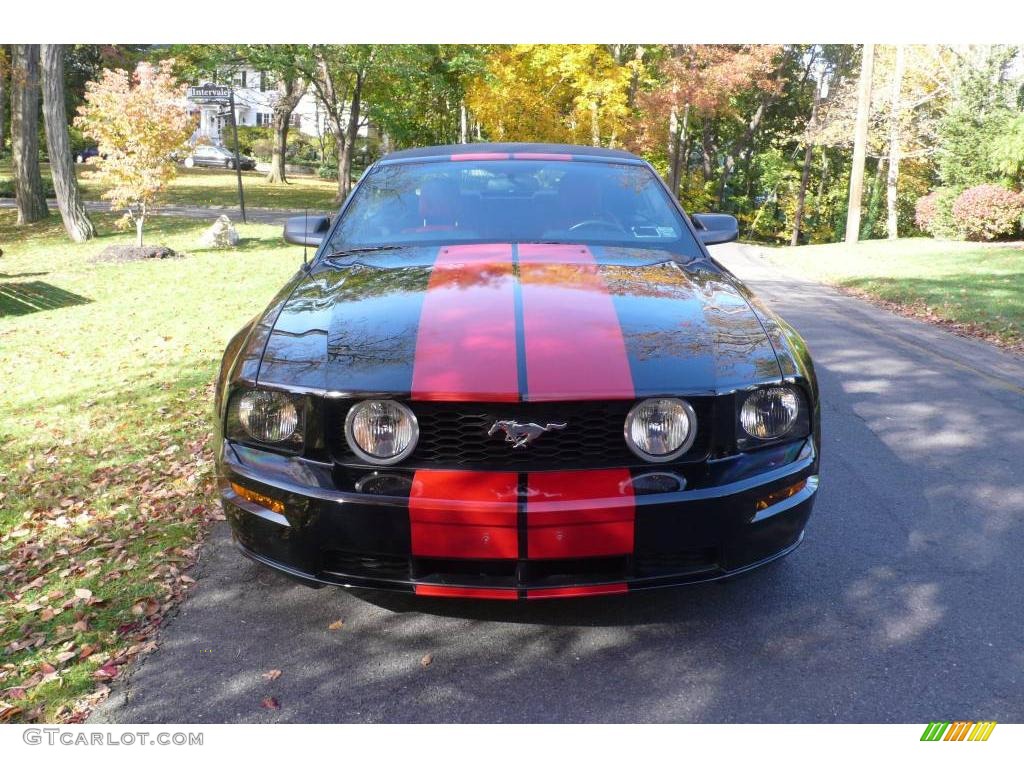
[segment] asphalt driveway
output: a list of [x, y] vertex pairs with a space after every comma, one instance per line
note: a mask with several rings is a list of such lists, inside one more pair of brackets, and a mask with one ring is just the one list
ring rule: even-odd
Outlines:
[[[441, 601], [298, 586], [238, 556], [223, 524], [215, 531], [198, 567], [199, 586], [164, 632], [160, 650], [143, 660], [94, 716], [92, 722], [532, 722], [541, 721], [816, 722], [925, 722], [941, 719], [1024, 721], [1024, 363], [987, 346], [881, 310], [770, 268], [741, 245], [720, 247], [719, 257], [802, 332], [815, 356], [823, 397], [822, 487], [804, 545], [786, 560], [734, 581], [622, 597], [523, 604]], [[260, 706], [267, 695], [277, 700], [278, 710]], [[282, 671], [275, 681], [262, 677], [269, 670]]]

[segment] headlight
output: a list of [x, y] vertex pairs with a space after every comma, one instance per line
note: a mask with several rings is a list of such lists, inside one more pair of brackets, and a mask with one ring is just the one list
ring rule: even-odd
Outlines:
[[692, 445], [696, 436], [697, 422], [694, 410], [686, 401], [674, 398], [652, 398], [640, 402], [631, 409], [626, 418], [624, 432], [627, 445], [638, 457], [651, 462], [664, 462], [673, 460], [687, 451]]
[[301, 443], [301, 433], [297, 433], [300, 422], [300, 414], [294, 398], [287, 393], [270, 390], [253, 389], [245, 392], [238, 398], [236, 407], [237, 421], [246, 435], [259, 442], [273, 444], [295, 442], [294, 437]]
[[414, 450], [418, 437], [418, 423], [412, 411], [403, 404], [390, 400], [366, 400], [353, 405], [346, 418], [345, 433], [349, 446], [357, 456], [370, 463], [385, 465], [395, 464], [408, 456]]
[[748, 395], [740, 410], [740, 423], [744, 431], [752, 437], [762, 440], [771, 440], [784, 436], [792, 429], [800, 414], [800, 398], [794, 390], [788, 387], [775, 386], [759, 389]]

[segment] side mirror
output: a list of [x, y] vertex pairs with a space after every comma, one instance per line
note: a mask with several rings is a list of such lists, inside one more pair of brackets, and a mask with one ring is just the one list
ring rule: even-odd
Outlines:
[[331, 218], [327, 216], [303, 216], [288, 217], [284, 228], [283, 237], [285, 241], [292, 244], [318, 247], [329, 230]]
[[706, 245], [720, 244], [734, 241], [738, 239], [739, 231], [738, 221], [734, 216], [726, 214], [705, 213], [692, 215], [691, 218], [696, 227], [698, 236], [702, 243]]

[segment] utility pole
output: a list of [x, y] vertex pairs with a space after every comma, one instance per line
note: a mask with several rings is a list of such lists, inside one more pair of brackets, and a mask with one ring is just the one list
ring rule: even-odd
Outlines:
[[233, 133], [235, 166], [241, 215], [243, 223], [247, 223], [246, 216], [239, 150], [239, 143], [235, 107], [234, 88], [231, 86], [229, 104], [231, 125]]

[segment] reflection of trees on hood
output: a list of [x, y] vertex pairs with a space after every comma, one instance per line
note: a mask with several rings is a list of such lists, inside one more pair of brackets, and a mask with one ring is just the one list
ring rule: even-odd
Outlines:
[[731, 381], [778, 376], [778, 365], [765, 333], [756, 317], [744, 300], [720, 275], [708, 270], [684, 270], [674, 263], [662, 263], [637, 268], [619, 265], [601, 266], [601, 274], [613, 296], [648, 299], [642, 321], [634, 323], [633, 318], [624, 328], [628, 346], [639, 360], [680, 359], [712, 356], [717, 376]]

